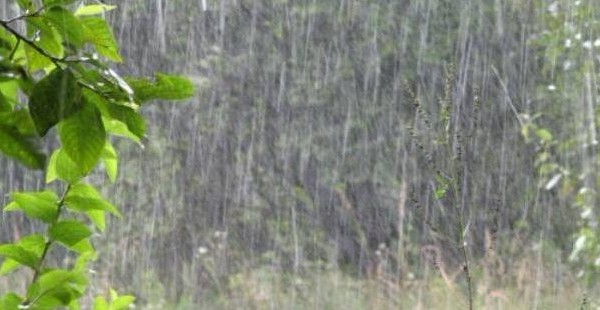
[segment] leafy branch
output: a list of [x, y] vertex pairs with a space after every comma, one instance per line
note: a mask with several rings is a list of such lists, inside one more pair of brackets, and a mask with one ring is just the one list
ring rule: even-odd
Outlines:
[[[98, 256], [90, 240], [94, 229], [103, 232], [106, 228], [106, 214], [122, 217], [119, 210], [101, 196], [96, 187], [83, 181], [102, 163], [110, 180], [116, 182], [118, 170], [118, 156], [110, 140], [111, 136], [124, 137], [139, 143], [145, 135], [146, 123], [139, 111], [141, 104], [155, 99], [172, 100], [184, 99], [194, 95], [194, 87], [186, 78], [157, 73], [154, 79], [142, 78], [123, 78], [110, 68], [108, 61], [121, 62], [118, 47], [107, 21], [95, 16], [115, 7], [95, 4], [81, 7], [73, 14], [66, 5], [74, 1], [57, 1], [45, 0], [47, 6], [34, 9], [31, 3], [18, 2], [21, 7], [31, 13], [0, 21], [0, 66], [5, 79], [13, 80], [28, 99], [26, 108], [19, 104], [22, 99], [19, 94], [0, 81], [0, 152], [33, 169], [44, 169], [46, 183], [59, 181], [67, 186], [60, 197], [50, 189], [37, 192], [15, 192], [11, 194], [11, 202], [3, 208], [5, 212], [21, 211], [32, 220], [40, 221], [46, 228], [46, 233], [25, 236], [13, 243], [0, 245], [0, 277], [23, 267], [33, 270], [33, 277], [23, 296], [13, 291], [0, 296], [0, 309], [15, 310], [25, 307], [35, 309], [54, 309], [58, 307], [81, 308], [79, 303], [89, 284], [86, 265]], [[111, 289], [109, 299], [99, 295], [94, 302], [93, 310], [124, 309], [134, 301], [133, 296], [120, 296]], [[55, 245], [60, 245], [77, 258], [75, 264], [67, 268], [45, 267], [47, 257]], [[52, 127], [57, 127], [56, 133], [62, 145], [46, 156], [39, 146]], [[25, 19], [29, 27], [36, 32], [35, 39], [31, 39], [11, 27], [11, 23]], [[100, 56], [81, 57], [78, 52], [82, 52], [85, 44], [90, 44]], [[24, 51], [26, 57], [14, 60], [16, 54]], [[41, 76], [37, 81], [30, 76]], [[84, 221], [80, 215], [87, 217]]]

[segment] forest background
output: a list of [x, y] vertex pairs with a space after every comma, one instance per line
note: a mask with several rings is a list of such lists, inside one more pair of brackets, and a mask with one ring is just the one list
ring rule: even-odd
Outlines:
[[[115, 186], [103, 186], [102, 193], [122, 209], [123, 220], [113, 219], [105, 236], [93, 239], [101, 255], [95, 266], [98, 291], [110, 285], [138, 296], [137, 304], [145, 309], [216, 307], [379, 308], [463, 308], [471, 297], [479, 307], [563, 309], [600, 302], [596, 280], [600, 258], [597, 196], [600, 184], [598, 145], [600, 18], [596, 1], [495, 0], [491, 1], [409, 0], [325, 0], [321, 1], [261, 0], [129, 0], [112, 2], [120, 8], [107, 14], [126, 62], [118, 71], [134, 75], [161, 71], [188, 74], [198, 87], [198, 95], [188, 102], [152, 106], [144, 111], [151, 124], [144, 148], [122, 140], [114, 141], [120, 151], [122, 176]], [[4, 156], [0, 160], [0, 193], [36, 188], [44, 178]], [[5, 214], [0, 222], [0, 241], [4, 242], [31, 231], [34, 224], [18, 214]], [[0, 18], [19, 15], [9, 0], [0, 4]], [[91, 177], [98, 185], [107, 181], [99, 174]], [[2, 278], [0, 287], [19, 285]]]

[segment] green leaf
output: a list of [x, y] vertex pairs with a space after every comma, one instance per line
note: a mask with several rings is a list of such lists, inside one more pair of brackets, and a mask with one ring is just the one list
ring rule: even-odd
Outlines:
[[103, 233], [106, 227], [106, 219], [105, 212], [101, 210], [91, 210], [86, 212], [87, 215], [94, 225]]
[[[38, 47], [46, 53], [58, 58], [62, 58], [64, 53], [61, 36], [58, 32], [47, 20], [40, 16], [32, 16], [26, 18], [27, 26], [27, 33], [29, 37], [34, 37]], [[35, 49], [29, 45], [25, 45], [25, 50], [28, 60], [28, 65], [31, 72], [51, 66], [52, 63], [48, 57], [40, 53]]]
[[15, 310], [20, 309], [19, 307], [22, 302], [23, 302], [23, 298], [18, 295], [14, 293], [8, 293], [0, 298], [0, 309], [11, 310]]
[[87, 226], [83, 224], [78, 221], [72, 220], [64, 220], [66, 221], [61, 221], [52, 226], [49, 230], [49, 234], [52, 239], [61, 243], [69, 247], [73, 246], [83, 240], [89, 237], [92, 233]]
[[120, 310], [125, 309], [131, 305], [135, 300], [135, 297], [128, 295], [124, 295], [116, 298], [112, 303], [112, 309], [115, 310]]
[[33, 252], [37, 255], [41, 257], [42, 254], [46, 245], [46, 240], [44, 236], [40, 234], [31, 234], [20, 239], [16, 244], [21, 246], [25, 249]]
[[29, 168], [38, 169], [43, 169], [45, 164], [45, 154], [40, 149], [38, 142], [31, 137], [26, 136], [22, 134], [16, 129], [0, 125], [0, 151], [6, 155], [17, 160]]
[[[146, 131], [146, 123], [142, 116], [135, 110], [127, 106], [107, 102], [104, 98], [93, 92], [84, 90], [84, 96], [87, 101], [93, 103], [101, 112], [105, 119], [118, 121], [126, 125], [128, 132], [134, 135], [138, 138], [136, 142], [139, 142], [139, 139], [142, 139]], [[122, 135], [123, 131], [118, 125], [116, 125], [117, 129], [115, 134]], [[109, 124], [111, 129], [116, 128]]]
[[141, 140], [138, 136], [134, 134], [128, 129], [127, 125], [120, 121], [108, 118], [103, 118], [103, 123], [108, 133], [112, 135], [118, 136], [122, 137], [127, 138], [141, 145]]
[[122, 59], [119, 53], [118, 45], [108, 24], [104, 19], [96, 17], [81, 17], [80, 19], [84, 27], [84, 40], [87, 42], [92, 43], [98, 52], [110, 60], [117, 62], [122, 62]]
[[85, 104], [82, 109], [60, 123], [59, 129], [59, 133], [63, 148], [67, 154], [86, 175], [93, 169], [100, 157], [106, 141], [106, 134], [105, 129], [98, 111], [93, 105]]
[[34, 309], [54, 309], [60, 306], [65, 306], [69, 304], [74, 300], [82, 296], [85, 290], [87, 283], [87, 279], [83, 273], [59, 269], [47, 271], [34, 284], [30, 286], [27, 295], [29, 300], [33, 300], [36, 302], [31, 305]]
[[99, 4], [95, 4], [93, 5], [89, 5], [83, 6], [77, 9], [75, 13], [76, 16], [83, 16], [96, 15], [104, 13], [113, 10], [117, 8], [117, 6], [113, 5]]
[[78, 0], [43, 0], [44, 5], [47, 7], [49, 7], [55, 5], [68, 5], [73, 3]]
[[0, 112], [0, 123], [6, 126], [11, 127], [18, 131], [19, 134], [26, 136], [33, 136], [37, 135], [36, 129], [32, 119], [29, 113], [26, 109], [20, 109], [14, 110], [10, 109], [12, 110], [4, 112]]
[[87, 270], [86, 268], [89, 263], [89, 262], [93, 261], [97, 258], [98, 254], [94, 251], [88, 251], [83, 253], [82, 253], [78, 256], [74, 266], [72, 270], [79, 272], [84, 272]]
[[33, 4], [33, 0], [17, 0], [17, 2], [22, 9], [26, 10], [33, 11], [35, 8]]
[[90, 252], [95, 252], [95, 250], [92, 245], [89, 239], [84, 239], [79, 242], [71, 246], [68, 248], [79, 254], [82, 254]]
[[55, 27], [65, 43], [71, 44], [76, 47], [81, 47], [84, 43], [84, 30], [79, 20], [74, 16], [72, 12], [59, 6], [55, 6], [47, 10], [43, 16], [48, 22], [50, 24]]
[[549, 130], [543, 128], [539, 128], [541, 129], [536, 130], [536, 135], [544, 142], [548, 142], [552, 141], [553, 137]]
[[60, 148], [55, 150], [50, 158], [46, 172], [46, 183], [50, 183], [55, 180], [58, 179], [65, 181], [68, 183], [73, 184], [77, 182], [83, 178], [85, 174], [69, 156]]
[[101, 296], [97, 296], [94, 300], [94, 303], [93, 310], [110, 310], [109, 305], [105, 298]]
[[[42, 254], [45, 247], [46, 243], [44, 236], [37, 234], [34, 234], [24, 237], [15, 244], [19, 246], [25, 250], [33, 253], [39, 258]], [[18, 268], [22, 266], [22, 264], [12, 259], [5, 259], [0, 268], [0, 276], [7, 274]]]
[[42, 192], [20, 193], [14, 193], [11, 195], [14, 202], [8, 205], [5, 209], [5, 211], [21, 210], [29, 217], [39, 219], [47, 223], [51, 223], [56, 219], [58, 208], [58, 201], [59, 199], [55, 193], [51, 191], [44, 191]]
[[8, 274], [22, 266], [20, 263], [14, 260], [10, 259], [5, 259], [0, 267], [0, 276], [4, 276]]
[[65, 200], [66, 203], [69, 209], [71, 209], [75, 211], [84, 212], [95, 210], [100, 210], [112, 213], [116, 216], [121, 217], [121, 215], [117, 208], [108, 202], [100, 198], [92, 198], [83, 196], [73, 195], [69, 195]]
[[104, 149], [101, 156], [104, 163], [105, 169], [108, 176], [111, 182], [115, 183], [118, 173], [118, 156], [116, 151], [110, 143], [111, 142], [107, 141]]
[[39, 261], [39, 257], [33, 252], [25, 249], [22, 246], [13, 244], [7, 244], [3, 245], [0, 245], [0, 255], [13, 260], [23, 265], [36, 269]]
[[172, 100], [177, 100], [186, 99], [193, 96], [195, 93], [195, 88], [191, 81], [187, 78], [182, 76], [155, 73], [155, 82], [147, 79], [136, 79], [130, 78], [126, 79], [127, 83], [132, 87], [137, 101], [141, 103], [151, 100], [157, 99]]
[[38, 132], [42, 137], [46, 134], [48, 130], [62, 120], [77, 112], [81, 107], [81, 90], [77, 83], [76, 77], [68, 70], [63, 70], [58, 68], [53, 70], [50, 74], [38, 82], [33, 88], [29, 103], [29, 110]]
[[109, 212], [120, 218], [121, 215], [117, 208], [109, 202], [102, 198], [99, 192], [92, 186], [88, 184], [79, 183], [72, 186], [69, 192], [65, 198], [65, 202], [70, 209], [82, 212], [95, 211], [99, 210]]

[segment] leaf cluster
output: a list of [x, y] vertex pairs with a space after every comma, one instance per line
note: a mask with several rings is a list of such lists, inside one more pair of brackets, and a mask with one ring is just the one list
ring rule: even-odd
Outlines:
[[[32, 169], [44, 169], [46, 183], [58, 182], [66, 190], [60, 195], [50, 189], [36, 192], [12, 192], [10, 203], [3, 208], [5, 212], [21, 212], [45, 227], [45, 233], [25, 236], [13, 243], [0, 245], [0, 277], [22, 268], [33, 270], [33, 278], [25, 293], [10, 292], [0, 297], [0, 309], [53, 309], [59, 307], [80, 308], [79, 299], [85, 294], [89, 281], [87, 265], [97, 257], [91, 238], [96, 230], [102, 233], [106, 228], [106, 214], [122, 217], [118, 208], [103, 198], [93, 185], [85, 183], [84, 179], [102, 163], [110, 181], [116, 181], [118, 172], [118, 155], [111, 142], [111, 136], [125, 137], [140, 144], [146, 133], [146, 121], [140, 113], [142, 104], [155, 99], [171, 100], [184, 99], [194, 95], [194, 88], [187, 78], [159, 73], [154, 78], [122, 77], [110, 65], [123, 61], [110, 26], [102, 16], [117, 7], [101, 4], [85, 4], [72, 0], [17, 0], [23, 14], [8, 20], [0, 20], [0, 154], [10, 157]], [[134, 301], [132, 296], [120, 296], [111, 289], [108, 299], [98, 295], [94, 302], [94, 309], [124, 309]], [[45, 258], [54, 247], [63, 247], [76, 256], [75, 263], [64, 268], [46, 265]], [[49, 136], [57, 136], [61, 146], [49, 151], [43, 150], [44, 141]], [[24, 23], [25, 33], [20, 33], [17, 23]]]

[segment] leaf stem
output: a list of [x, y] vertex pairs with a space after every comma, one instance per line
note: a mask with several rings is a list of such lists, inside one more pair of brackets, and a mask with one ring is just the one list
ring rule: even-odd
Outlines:
[[[54, 241], [49, 237], [45, 244], [45, 246], [39, 261], [38, 265], [35, 270], [32, 282], [33, 284], [37, 280], [41, 272], [42, 266], [43, 268], [43, 263]], [[60, 201], [56, 204], [58, 205], [56, 217], [50, 227], [54, 226], [58, 221], [60, 217], [61, 212], [63, 208], [66, 197], [71, 188], [71, 184], [69, 184], [62, 195]]]

